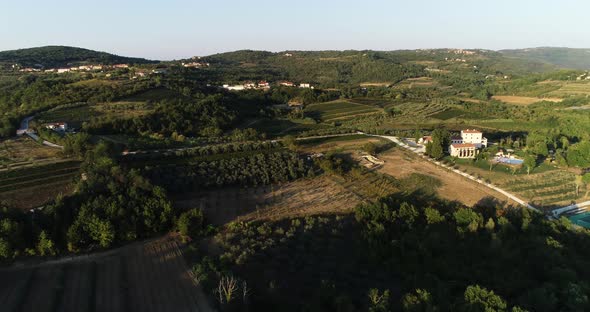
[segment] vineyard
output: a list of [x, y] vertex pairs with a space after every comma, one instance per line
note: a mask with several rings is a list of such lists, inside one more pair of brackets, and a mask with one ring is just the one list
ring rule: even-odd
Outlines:
[[186, 266], [178, 240], [172, 237], [167, 237], [150, 242], [137, 244], [114, 251], [96, 255], [84, 256], [71, 260], [67, 259], [30, 268], [8, 269], [0, 270], [0, 303], [3, 311], [37, 311], [41, 312], [64, 311], [209, 311], [208, 305]]
[[578, 200], [579, 196], [576, 195], [576, 191], [575, 174], [564, 171], [552, 171], [544, 173], [527, 176], [521, 176], [509, 180], [501, 186], [537, 206], [542, 207], [548, 207], [568, 204], [572, 201]]
[[350, 119], [356, 117], [374, 114], [381, 111], [381, 109], [375, 106], [362, 104], [349, 101], [343, 101], [339, 100], [332, 102], [320, 103], [308, 105], [305, 110], [307, 114], [314, 118], [320, 119], [325, 122], [329, 122], [334, 121]]

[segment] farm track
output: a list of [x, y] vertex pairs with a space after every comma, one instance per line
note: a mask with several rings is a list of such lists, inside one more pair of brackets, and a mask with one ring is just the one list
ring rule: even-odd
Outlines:
[[166, 237], [138, 243], [101, 253], [49, 261], [37, 264], [21, 265], [17, 267], [0, 269], [0, 301], [1, 311], [62, 311], [66, 312], [83, 311], [110, 312], [129, 311], [147, 312], [174, 311], [213, 311], [209, 306], [207, 299], [195, 281], [185, 262], [180, 245], [176, 237]]

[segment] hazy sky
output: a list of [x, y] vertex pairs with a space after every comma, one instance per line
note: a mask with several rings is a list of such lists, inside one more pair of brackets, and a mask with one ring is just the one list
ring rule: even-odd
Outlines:
[[544, 46], [590, 47], [590, 32], [588, 15], [590, 0], [403, 0], [363, 0], [359, 1], [337, 0], [250, 1], [240, 0], [92, 0], [0, 0], [0, 50], [4, 50], [47, 45], [69, 45], [110, 52], [127, 56], [136, 56], [154, 59], [172, 59], [242, 49], [252, 49], [278, 51], [287, 50], [364, 49], [385, 50], [427, 48], [477, 48], [496, 49]]

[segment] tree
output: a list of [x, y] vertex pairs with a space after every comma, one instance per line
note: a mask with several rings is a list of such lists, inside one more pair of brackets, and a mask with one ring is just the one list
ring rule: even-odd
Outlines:
[[535, 168], [536, 164], [536, 160], [533, 156], [529, 155], [525, 156], [523, 164], [527, 170], [527, 174], [530, 174], [531, 170]]
[[432, 302], [432, 295], [428, 291], [421, 289], [417, 289], [412, 292], [405, 295], [402, 299], [402, 306], [404, 311], [409, 312], [433, 312], [437, 311]]
[[428, 208], [425, 208], [424, 213], [426, 218], [427, 224], [433, 224], [443, 222], [446, 218], [440, 214], [440, 212], [436, 209], [430, 207], [426, 207]]
[[216, 291], [220, 304], [229, 304], [234, 298], [237, 294], [238, 290], [239, 290], [238, 279], [231, 275], [225, 275], [220, 278]]
[[52, 256], [56, 254], [55, 246], [53, 242], [47, 235], [45, 231], [41, 231], [36, 248], [37, 252], [40, 256], [45, 256], [49, 255]]
[[377, 152], [377, 146], [373, 142], [369, 142], [363, 145], [363, 151], [371, 155], [375, 155]]
[[201, 210], [197, 208], [194, 208], [182, 213], [178, 219], [177, 223], [177, 227], [180, 234], [187, 237], [196, 238], [200, 235], [203, 229], [204, 218]]
[[385, 290], [381, 292], [379, 289], [374, 288], [370, 289], [368, 294], [369, 300], [369, 312], [385, 312], [389, 311], [389, 306], [390, 294], [389, 290]]
[[468, 231], [475, 232], [479, 228], [483, 221], [482, 215], [469, 208], [460, 208], [453, 213], [454, 218], [457, 225], [457, 230], [461, 233]]
[[506, 311], [507, 307], [506, 302], [492, 291], [489, 291], [485, 288], [481, 287], [478, 285], [472, 285], [467, 287], [464, 296], [465, 305], [464, 306], [466, 312], [485, 312]]
[[437, 159], [441, 159], [444, 155], [444, 148], [449, 145], [450, 137], [448, 131], [441, 129], [436, 129], [431, 133], [432, 142], [427, 144], [426, 149], [426, 153], [431, 157]]
[[296, 139], [292, 135], [288, 135], [283, 138], [283, 142], [285, 146], [289, 149], [293, 151], [296, 151], [298, 147], [298, 143]]

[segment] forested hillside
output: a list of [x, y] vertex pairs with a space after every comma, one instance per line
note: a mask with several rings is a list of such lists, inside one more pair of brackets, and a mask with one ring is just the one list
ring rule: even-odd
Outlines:
[[4, 63], [9, 65], [16, 64], [27, 67], [40, 65], [46, 68], [58, 67], [79, 64], [107, 64], [130, 63], [148, 63], [152, 61], [140, 58], [135, 58], [119, 56], [104, 52], [100, 52], [82, 48], [63, 46], [46, 46], [42, 47], [13, 50], [0, 52], [0, 64]]
[[585, 70], [590, 69], [590, 49], [559, 48], [557, 47], [541, 47], [537, 48], [522, 49], [508, 50], [501, 50], [500, 52], [505, 56], [552, 64], [562, 68], [581, 69]]

